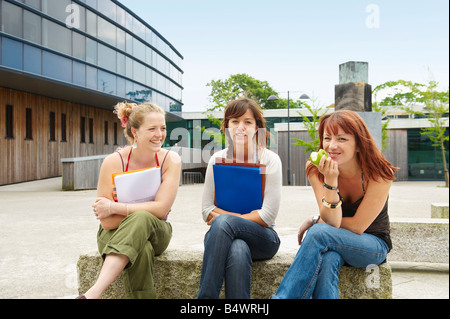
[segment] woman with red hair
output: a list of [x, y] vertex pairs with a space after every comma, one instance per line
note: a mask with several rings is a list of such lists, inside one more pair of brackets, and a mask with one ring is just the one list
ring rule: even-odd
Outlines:
[[347, 110], [340, 110], [323, 116], [320, 120], [319, 128], [320, 148], [328, 152], [328, 157], [323, 156], [317, 166], [308, 161], [306, 168], [306, 172], [316, 198], [320, 214], [306, 220], [300, 228], [298, 239], [300, 247], [293, 263], [287, 272], [274, 298], [287, 299], [305, 298], [326, 299], [339, 299], [338, 280], [339, 270], [345, 263], [355, 267], [365, 268], [383, 263], [392, 247], [388, 211], [388, 197], [396, 168], [389, 163], [378, 149], [363, 120], [357, 113]]

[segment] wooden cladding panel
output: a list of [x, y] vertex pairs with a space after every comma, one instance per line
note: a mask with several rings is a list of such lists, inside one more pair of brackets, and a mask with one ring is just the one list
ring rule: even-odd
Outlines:
[[[61, 158], [84, 157], [111, 153], [119, 146], [128, 144], [123, 135], [120, 122], [112, 111], [113, 104], [110, 110], [102, 109], [55, 99], [0, 87], [0, 185], [61, 176], [62, 172]], [[14, 138], [6, 139], [6, 105], [13, 105]], [[32, 109], [32, 140], [26, 139], [26, 108]], [[55, 140], [50, 142], [50, 112], [55, 112]], [[86, 118], [86, 143], [81, 143], [80, 120], [82, 116]], [[62, 141], [61, 122], [61, 114], [66, 114], [66, 141]], [[89, 143], [89, 118], [94, 120], [93, 131], [94, 143]], [[108, 145], [104, 144], [104, 121], [108, 121]], [[118, 145], [114, 145], [114, 122], [118, 123]]]

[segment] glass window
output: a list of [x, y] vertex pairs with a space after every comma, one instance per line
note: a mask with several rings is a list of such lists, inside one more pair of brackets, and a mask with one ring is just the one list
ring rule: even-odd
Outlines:
[[97, 0], [97, 8], [99, 12], [100, 12], [109, 18], [114, 21], [116, 20], [116, 8], [117, 6], [109, 0]]
[[156, 89], [162, 92], [165, 92], [165, 84], [166, 80], [162, 75], [158, 74], [157, 75]]
[[72, 82], [72, 61], [68, 59], [58, 55], [49, 52], [43, 51], [43, 75], [51, 78], [56, 79], [67, 82]]
[[[418, 129], [408, 129], [408, 179], [411, 180], [444, 180], [442, 154], [440, 148], [433, 146], [428, 136], [420, 134], [422, 130]], [[447, 143], [446, 147], [448, 150], [448, 142]]]
[[90, 6], [95, 9], [97, 8], [97, 0], [85, 0], [85, 3], [89, 6]]
[[126, 77], [131, 78], [133, 78], [133, 60], [131, 58], [127, 57], [126, 58]]
[[86, 32], [90, 35], [96, 37], [97, 37], [97, 15], [92, 12], [93, 11], [87, 10], [86, 11]]
[[2, 40], [2, 65], [15, 69], [22, 70], [23, 64], [22, 65], [23, 59], [23, 47], [22, 43], [3, 37]]
[[71, 30], [61, 26], [57, 24], [46, 19], [43, 19], [43, 36], [42, 41], [44, 46], [53, 50], [69, 55], [71, 55], [72, 51], [71, 49], [72, 45], [72, 41]]
[[117, 122], [114, 122], [114, 145], [117, 145], [118, 143], [118, 127]]
[[153, 70], [149, 68], [146, 68], [146, 82], [145, 82], [148, 86], [152, 87]]
[[109, 132], [108, 127], [108, 123], [109, 125], [108, 121], [104, 121], [104, 144], [107, 145], [109, 144], [108, 134]]
[[32, 46], [26, 45], [24, 45], [24, 71], [32, 73], [39, 74], [40, 75], [42, 71], [42, 53], [41, 49]]
[[146, 57], [145, 62], [149, 65], [153, 65], [152, 62], [152, 57], [154, 53], [152, 49], [150, 47], [146, 46]]
[[126, 33], [126, 52], [132, 55], [133, 53], [133, 37], [128, 33]]
[[84, 86], [82, 87], [86, 86], [86, 68], [85, 64], [74, 61], [73, 62], [73, 83], [77, 85]]
[[97, 73], [97, 69], [87, 65], [86, 68], [86, 85], [87, 87], [92, 89], [97, 90], [97, 83], [98, 85], [97, 77], [98, 79]]
[[86, 141], [86, 118], [84, 117], [80, 117], [80, 141], [81, 143], [85, 143]]
[[118, 6], [116, 6], [116, 22], [122, 26], [126, 27], [124, 26], [126, 25], [125, 18], [125, 10]]
[[25, 139], [27, 140], [31, 140], [33, 139], [32, 128], [32, 109], [30, 108], [26, 108], [26, 135]]
[[126, 74], [126, 68], [125, 55], [121, 53], [118, 52], [117, 55], [117, 69], [116, 69], [118, 74], [125, 76]]
[[153, 33], [151, 29], [147, 28], [146, 29], [146, 34], [145, 38], [146, 42], [152, 45], [153, 45]]
[[94, 143], [94, 122], [92, 118], [90, 118], [89, 121], [89, 143], [92, 144]]
[[70, 28], [76, 28], [84, 32], [86, 32], [86, 8], [73, 3], [71, 7], [66, 8], [66, 18], [65, 22], [67, 27]]
[[12, 105], [6, 105], [6, 109], [5, 120], [6, 133], [5, 137], [8, 139], [13, 139], [14, 137], [14, 113], [13, 111], [14, 109]]
[[91, 63], [96, 65], [97, 63], [97, 42], [89, 38], [86, 38], [86, 62]]
[[119, 96], [125, 98], [126, 96], [126, 84], [125, 79], [121, 77], [117, 77], [117, 96]]
[[126, 92], [126, 97], [134, 100], [135, 93], [134, 90], [134, 83], [132, 81], [126, 80], [125, 88]]
[[41, 10], [41, 0], [25, 0], [25, 4], [29, 5], [29, 6], [34, 8], [38, 10]]
[[98, 90], [105, 93], [112, 95], [117, 95], [116, 92], [116, 75], [100, 70], [98, 72]]
[[133, 61], [133, 79], [136, 81], [141, 83], [145, 83], [146, 75], [146, 69], [144, 65], [136, 61]]
[[133, 98], [136, 101], [140, 103], [145, 102], [151, 102], [152, 95], [152, 91], [146, 87], [143, 86], [136, 83], [134, 85], [134, 90], [135, 94]]
[[42, 41], [41, 34], [42, 32], [41, 17], [29, 11], [25, 10], [24, 13], [24, 39], [38, 44], [41, 44], [41, 39]]
[[66, 12], [66, 8], [71, 4], [71, 0], [42, 0], [42, 12], [65, 23], [67, 17], [68, 17], [69, 13]]
[[56, 125], [55, 112], [50, 112], [49, 125], [49, 140], [52, 141], [56, 141]]
[[117, 42], [116, 47], [120, 50], [125, 51], [126, 49], [126, 32], [123, 30], [119, 28], [117, 28]]
[[129, 30], [133, 30], [133, 20], [134, 18], [127, 12], [125, 12], [125, 28]]
[[61, 116], [61, 142], [66, 142], [67, 140], [67, 118], [66, 114], [62, 113]]
[[72, 56], [76, 58], [80, 59], [84, 61], [86, 60], [86, 37], [76, 32], [73, 32], [72, 39], [72, 43], [73, 43], [72, 47], [73, 49]]
[[22, 38], [23, 34], [23, 13], [21, 8], [6, 1], [2, 1], [2, 14], [1, 18], [2, 24], [2, 31], [9, 34]]
[[142, 42], [135, 38], [133, 38], [133, 56], [137, 59], [141, 61], [146, 61], [146, 51], [145, 46]]
[[117, 62], [116, 53], [116, 51], [106, 46], [99, 43], [98, 46], [98, 66], [116, 73]]
[[146, 28], [144, 24], [138, 20], [134, 18], [133, 19], [133, 33], [135, 34], [142, 39], [146, 40]]
[[100, 17], [98, 17], [98, 35], [99, 39], [113, 46], [116, 46], [116, 27], [112, 24], [104, 19]]

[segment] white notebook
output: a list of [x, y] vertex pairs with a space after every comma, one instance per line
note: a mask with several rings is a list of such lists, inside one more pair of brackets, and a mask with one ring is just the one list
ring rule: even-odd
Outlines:
[[161, 168], [159, 167], [145, 169], [115, 174], [113, 174], [113, 183], [117, 197], [117, 202], [124, 203], [136, 203], [154, 201], [157, 192], [161, 184]]

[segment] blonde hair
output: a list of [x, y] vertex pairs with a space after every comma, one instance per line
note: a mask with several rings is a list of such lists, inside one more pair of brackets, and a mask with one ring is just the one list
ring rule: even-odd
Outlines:
[[124, 134], [130, 143], [131, 145], [134, 141], [134, 137], [132, 133], [131, 128], [139, 129], [139, 127], [143, 124], [145, 116], [150, 113], [153, 112], [159, 113], [165, 116], [166, 112], [162, 108], [157, 105], [152, 103], [146, 102], [140, 104], [124, 102], [116, 104], [114, 112], [120, 120], [124, 129]]

